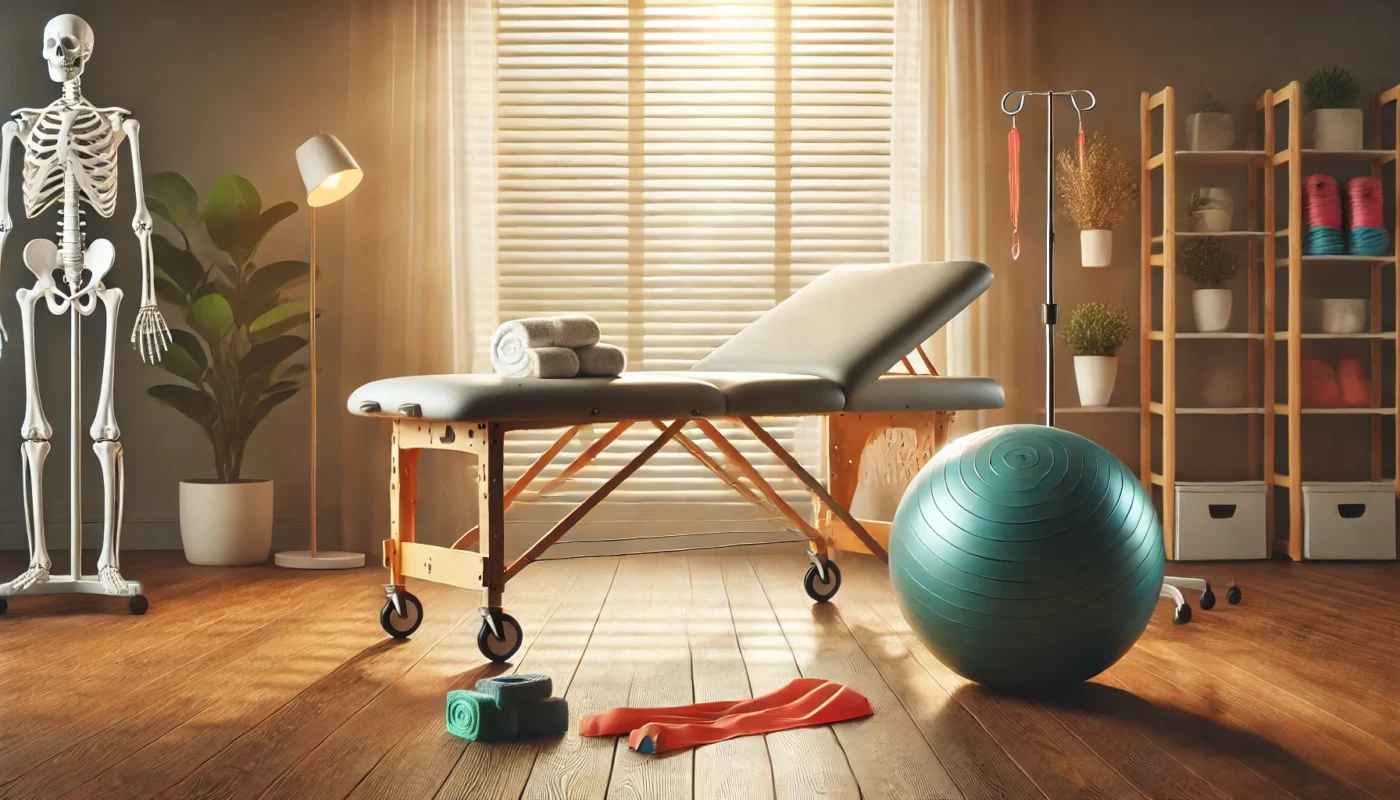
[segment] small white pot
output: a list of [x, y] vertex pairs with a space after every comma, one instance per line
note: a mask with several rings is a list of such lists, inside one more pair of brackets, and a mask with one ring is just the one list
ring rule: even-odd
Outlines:
[[1321, 300], [1321, 326], [1324, 333], [1343, 334], [1358, 333], [1364, 329], [1367, 321], [1367, 303], [1366, 299], [1342, 298], [1327, 298]]
[[1102, 407], [1108, 405], [1116, 380], [1116, 356], [1083, 356], [1075, 355], [1074, 362], [1077, 386], [1082, 407]]
[[1364, 131], [1362, 110], [1346, 108], [1344, 109], [1316, 109], [1306, 115], [1304, 123], [1304, 139], [1310, 148], [1324, 150], [1359, 150], [1363, 148], [1363, 137]]
[[1226, 330], [1229, 324], [1232, 307], [1232, 292], [1227, 289], [1195, 289], [1192, 294], [1193, 308], [1197, 332], [1217, 332]]
[[1193, 192], [1191, 198], [1193, 226], [1196, 232], [1206, 232], [1217, 233], [1231, 230], [1234, 207], [1232, 195], [1228, 189], [1212, 187], [1204, 187]]
[[1090, 268], [1099, 268], [1109, 266], [1111, 262], [1112, 246], [1112, 230], [1085, 230], [1080, 232], [1081, 242], [1081, 262], [1083, 267]]
[[1187, 149], [1194, 151], [1227, 150], [1233, 147], [1236, 133], [1233, 119], [1228, 112], [1199, 112], [1188, 115], [1186, 119], [1186, 133]]
[[222, 483], [209, 479], [180, 481], [180, 532], [186, 559], [195, 565], [228, 566], [260, 564], [266, 562], [271, 551], [273, 510], [273, 483], [269, 480], [243, 480], [233, 483]]

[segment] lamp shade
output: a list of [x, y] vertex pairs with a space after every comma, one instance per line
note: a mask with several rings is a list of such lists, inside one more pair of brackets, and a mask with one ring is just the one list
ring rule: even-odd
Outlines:
[[313, 207], [321, 207], [341, 200], [357, 187], [364, 175], [352, 155], [335, 136], [328, 134], [319, 134], [305, 141], [295, 152], [300, 173], [307, 193], [307, 203]]

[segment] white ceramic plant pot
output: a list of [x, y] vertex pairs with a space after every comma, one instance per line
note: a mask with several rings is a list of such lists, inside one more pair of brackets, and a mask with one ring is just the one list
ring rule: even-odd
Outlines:
[[1111, 261], [1112, 243], [1112, 230], [1085, 230], [1080, 232], [1081, 240], [1081, 263], [1084, 268], [1098, 268], [1110, 266]]
[[1363, 148], [1363, 115], [1360, 109], [1346, 108], [1315, 109], [1306, 115], [1304, 124], [1305, 140], [1310, 148], [1324, 150], [1359, 150]]
[[228, 566], [260, 564], [266, 562], [271, 551], [273, 510], [273, 483], [269, 480], [243, 480], [233, 483], [221, 483], [211, 479], [180, 481], [180, 532], [186, 560], [195, 565]]
[[1108, 405], [1116, 380], [1116, 356], [1083, 356], [1075, 355], [1074, 361], [1076, 380], [1081, 406], [1086, 407], [1102, 407]]
[[1197, 112], [1186, 117], [1186, 131], [1187, 149], [1194, 151], [1227, 150], [1233, 147], [1236, 133], [1233, 119], [1228, 112]]
[[1191, 203], [1194, 231], [1216, 233], [1231, 231], [1234, 206], [1231, 192], [1226, 188], [1206, 187], [1192, 192]]
[[1321, 300], [1321, 326], [1324, 333], [1346, 334], [1362, 332], [1366, 324], [1367, 301], [1363, 299], [1347, 298], [1329, 298]]
[[1226, 330], [1229, 324], [1232, 306], [1232, 291], [1227, 289], [1195, 289], [1192, 294], [1193, 308], [1197, 332], [1217, 332]]

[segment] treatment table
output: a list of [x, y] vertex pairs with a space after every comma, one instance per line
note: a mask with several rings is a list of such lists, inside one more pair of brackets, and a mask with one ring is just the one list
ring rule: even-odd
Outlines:
[[[390, 573], [380, 623], [392, 637], [408, 637], [423, 620], [422, 604], [406, 589], [405, 578], [413, 577], [482, 592], [480, 650], [490, 661], [503, 662], [517, 651], [524, 637], [519, 623], [501, 609], [505, 583], [541, 555], [668, 442], [676, 442], [747, 499], [771, 508], [810, 540], [811, 565], [803, 582], [811, 598], [824, 603], [840, 588], [840, 572], [831, 555], [840, 536], [886, 560], [885, 546], [849, 510], [863, 445], [880, 432], [895, 427], [914, 427], [926, 456], [944, 440], [955, 411], [1001, 408], [1005, 400], [1002, 386], [987, 377], [940, 377], [920, 345], [991, 286], [992, 271], [981, 263], [958, 261], [841, 267], [824, 274], [777, 305], [686, 371], [626, 373], [617, 378], [530, 379], [481, 374], [408, 376], [375, 381], [358, 388], [346, 403], [352, 414], [391, 419], [390, 538], [384, 541], [384, 564]], [[552, 461], [580, 429], [597, 423], [613, 425], [550, 483], [556, 484], [583, 468], [632, 425], [655, 425], [657, 437], [508, 566], [504, 561], [505, 510]], [[457, 450], [477, 457], [479, 524], [448, 547], [416, 542], [417, 465], [423, 450]], [[815, 526], [791, 507], [711, 421], [726, 419], [746, 427], [814, 495]], [[758, 416], [823, 416], [828, 481], [825, 487], [754, 420]], [[509, 488], [503, 482], [505, 435], [512, 430], [567, 429]], [[743, 484], [681, 430], [692, 423], [753, 488]], [[915, 374], [914, 353], [930, 374]], [[885, 374], [902, 363], [907, 374]]]

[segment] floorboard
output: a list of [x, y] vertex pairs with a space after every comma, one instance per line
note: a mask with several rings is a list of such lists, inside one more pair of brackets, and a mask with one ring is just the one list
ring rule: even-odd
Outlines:
[[[815, 605], [800, 588], [807, 561], [798, 548], [760, 552], [699, 552], [539, 562], [507, 588], [505, 606], [525, 627], [526, 643], [512, 665], [491, 666], [476, 652], [479, 594], [415, 580], [427, 614], [410, 641], [393, 642], [378, 628], [382, 569], [311, 574], [267, 568], [192, 568], [176, 553], [132, 553], [125, 567], [147, 585], [151, 613], [133, 618], [108, 597], [20, 597], [0, 621], [0, 798], [260, 797], [275, 798], [730, 798], [1165, 798], [1400, 798], [1400, 640], [1388, 633], [1400, 618], [1400, 566], [1392, 564], [1172, 564], [1173, 574], [1207, 576], [1220, 593], [1232, 578], [1245, 589], [1244, 604], [1197, 612], [1190, 626], [1174, 626], [1163, 602], [1141, 640], [1120, 662], [1087, 684], [1037, 699], [1004, 695], [973, 685], [934, 659], [901, 617], [883, 565], [868, 557], [841, 555], [845, 586], [831, 604]], [[666, 705], [763, 695], [801, 675], [838, 680], [869, 696], [877, 714], [864, 720], [745, 738], [657, 757], [634, 753], [623, 738], [581, 738], [578, 718], [616, 706]], [[512, 670], [547, 673], [570, 703], [572, 732], [535, 741], [472, 745], [444, 732], [444, 693]], [[16, 570], [22, 560], [5, 553], [0, 568]]]

